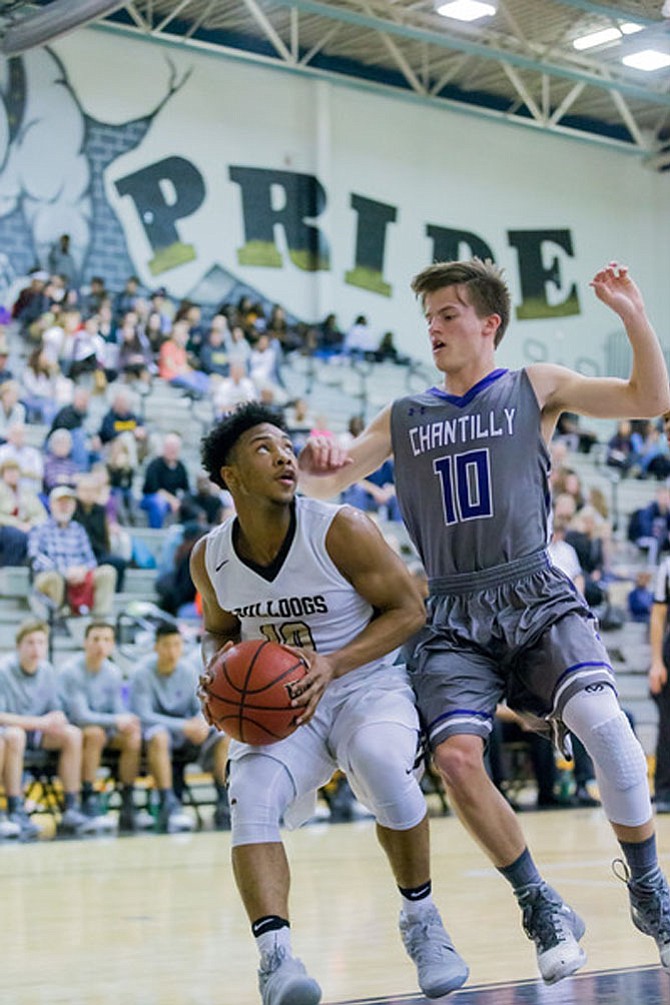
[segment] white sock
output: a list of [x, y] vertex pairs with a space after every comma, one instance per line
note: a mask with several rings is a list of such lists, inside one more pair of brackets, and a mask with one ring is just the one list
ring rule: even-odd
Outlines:
[[401, 903], [403, 915], [409, 920], [413, 921], [418, 920], [429, 910], [435, 907], [432, 894], [430, 894], [418, 900], [413, 900], [408, 898], [401, 894]]
[[281, 947], [285, 949], [287, 957], [292, 955], [291, 942], [291, 931], [289, 927], [284, 927], [266, 932], [256, 937], [255, 939], [260, 956], [263, 957], [271, 954], [277, 949]]

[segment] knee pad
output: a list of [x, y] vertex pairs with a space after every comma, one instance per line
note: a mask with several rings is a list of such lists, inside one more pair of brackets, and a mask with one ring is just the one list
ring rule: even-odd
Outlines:
[[415, 766], [417, 756], [418, 738], [415, 731], [404, 726], [386, 723], [381, 731], [379, 724], [361, 728], [353, 735], [348, 746], [346, 772], [350, 785], [356, 796], [374, 815], [377, 822], [383, 826], [393, 830], [408, 830], [420, 823], [427, 811], [426, 803], [418, 781], [419, 773]]
[[620, 708], [612, 689], [606, 688], [607, 694], [582, 691], [569, 700], [564, 709], [563, 721], [581, 740], [594, 762], [601, 799], [608, 818], [614, 823], [632, 827], [641, 825], [651, 819], [651, 805], [648, 786], [646, 758], [625, 714]]
[[290, 774], [284, 765], [271, 757], [252, 753], [231, 762], [228, 791], [231, 820], [231, 846], [280, 842], [280, 822], [285, 811], [295, 797], [295, 789]]
[[624, 791], [646, 780], [647, 774], [646, 761], [644, 754], [625, 714], [621, 709], [614, 693], [608, 686], [602, 691], [594, 692], [580, 691], [569, 700], [564, 710], [563, 719], [566, 725], [583, 743], [599, 771], [615, 788]]

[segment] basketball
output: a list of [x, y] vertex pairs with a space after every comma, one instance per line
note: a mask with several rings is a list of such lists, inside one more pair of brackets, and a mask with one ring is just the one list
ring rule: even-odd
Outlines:
[[307, 673], [306, 664], [290, 650], [278, 643], [260, 640], [251, 640], [241, 642], [217, 656], [211, 666], [212, 680], [205, 687], [208, 713], [215, 726], [230, 737], [252, 745], [270, 744], [289, 736], [297, 728], [295, 720], [300, 710], [291, 707], [291, 686], [301, 680]]

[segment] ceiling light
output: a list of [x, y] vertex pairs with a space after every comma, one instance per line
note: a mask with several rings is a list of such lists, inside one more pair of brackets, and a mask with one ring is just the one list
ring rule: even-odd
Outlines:
[[646, 49], [623, 57], [622, 62], [627, 66], [649, 72], [670, 66], [670, 54], [651, 49]]
[[496, 8], [493, 3], [481, 2], [481, 0], [451, 0], [451, 2], [440, 3], [436, 8], [438, 14], [450, 18], [468, 22], [476, 20], [485, 17], [490, 17], [496, 13]]
[[617, 27], [609, 27], [577, 38], [573, 40], [573, 47], [578, 50], [586, 50], [606, 43], [615, 41], [621, 39], [622, 33]]
[[628, 35], [636, 33], [642, 30], [644, 26], [636, 23], [630, 22], [626, 22], [619, 25], [620, 30], [624, 35]]

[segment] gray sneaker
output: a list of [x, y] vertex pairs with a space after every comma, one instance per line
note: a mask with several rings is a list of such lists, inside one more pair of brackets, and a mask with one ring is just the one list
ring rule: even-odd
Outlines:
[[283, 947], [279, 947], [263, 956], [258, 973], [259, 987], [263, 1005], [318, 1005], [321, 999], [321, 989], [315, 980], [309, 977], [301, 961], [289, 955]]
[[163, 806], [161, 806], [156, 822], [156, 828], [159, 833], [176, 833], [195, 830], [195, 823], [192, 816], [186, 812], [177, 798], [174, 794], [170, 794], [167, 798]]
[[427, 998], [439, 998], [462, 986], [469, 976], [469, 970], [465, 962], [457, 952], [444, 927], [437, 908], [433, 907], [426, 911], [424, 916], [417, 920], [410, 920], [401, 912], [399, 925], [401, 937], [406, 950], [417, 968], [418, 982], [422, 992]]
[[7, 818], [10, 823], [18, 828], [18, 835], [21, 840], [32, 840], [37, 838], [41, 835], [42, 831], [41, 827], [32, 819], [23, 806], [22, 806], [9, 814]]
[[21, 828], [18, 822], [10, 819], [5, 813], [0, 813], [0, 839], [11, 838], [19, 838], [21, 835]]
[[538, 885], [530, 885], [516, 895], [523, 913], [522, 924], [527, 935], [535, 944], [539, 971], [546, 984], [553, 984], [574, 973], [586, 962], [586, 954], [578, 943], [585, 931], [584, 922], [562, 899], [556, 891], [544, 882]]
[[631, 918], [636, 928], [644, 934], [653, 937], [659, 950], [661, 966], [670, 972], [670, 891], [667, 880], [658, 867], [641, 879], [632, 882], [626, 863], [621, 860], [615, 860], [613, 867], [616, 875], [626, 882], [629, 894]]
[[95, 819], [88, 817], [77, 809], [72, 807], [64, 811], [58, 824], [57, 831], [60, 836], [81, 836], [98, 832], [98, 827]]

